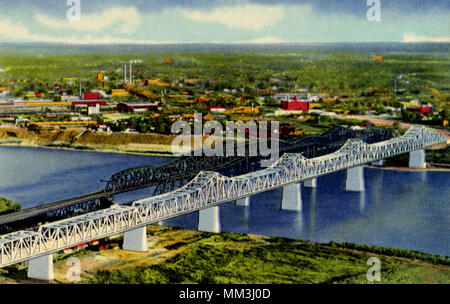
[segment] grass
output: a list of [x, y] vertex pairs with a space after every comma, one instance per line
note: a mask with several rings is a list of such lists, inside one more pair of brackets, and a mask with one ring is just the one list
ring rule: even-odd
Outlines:
[[[367, 260], [371, 257], [377, 257], [381, 263], [381, 281], [374, 283], [389, 284], [407, 284], [450, 283], [450, 257], [432, 255], [419, 252], [374, 246], [351, 244], [337, 244], [333, 242], [322, 244], [276, 237], [268, 237], [231, 233], [216, 234], [159, 226], [148, 226], [149, 250], [144, 253], [117, 250], [95, 251], [94, 245], [87, 250], [55, 255], [54, 262], [56, 283], [68, 283], [66, 276], [68, 270], [67, 259], [74, 256], [80, 259], [82, 284], [178, 284], [191, 283], [258, 284], [262, 283], [273, 284], [365, 284], [370, 283], [365, 276], [372, 265], [367, 266]], [[26, 263], [20, 264], [0, 269], [0, 282], [12, 282], [27, 283], [34, 282], [26, 278]], [[105, 242], [121, 243], [123, 238], [116, 238]]]
[[[450, 283], [450, 270], [448, 257], [440, 257], [431, 264], [433, 256], [423, 253], [417, 254], [412, 258], [405, 258], [394, 255], [395, 250], [372, 246], [359, 247], [352, 244], [320, 244], [281, 238], [259, 237], [232, 233], [212, 234], [196, 232], [192, 241], [173, 242], [178, 237], [171, 234], [172, 242], [165, 247], [179, 252], [160, 263], [148, 265], [121, 265], [120, 269], [113, 267], [100, 268], [85, 282], [100, 284], [116, 283], [121, 284], [151, 284], [166, 283], [177, 284], [192, 283], [257, 284], [261, 283], [280, 284], [367, 283], [366, 273], [371, 266], [367, 266], [367, 259], [373, 255], [381, 260], [381, 283]], [[172, 228], [168, 230], [159, 235], [168, 237]], [[183, 235], [182, 231], [177, 234]], [[379, 253], [389, 253], [389, 255]]]

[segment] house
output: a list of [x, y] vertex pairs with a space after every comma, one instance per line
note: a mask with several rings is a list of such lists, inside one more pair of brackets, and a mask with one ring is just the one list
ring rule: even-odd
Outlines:
[[136, 127], [134, 126], [127, 126], [125, 129], [125, 133], [138, 133]]
[[296, 115], [300, 115], [304, 113], [304, 111], [300, 110], [283, 110], [282, 109], [274, 111], [274, 116], [285, 116]]
[[373, 56], [373, 61], [376, 62], [383, 62], [383, 56]]
[[322, 109], [322, 105], [320, 103], [316, 103], [311, 102], [309, 103], [309, 107], [310, 111], [312, 109]]
[[123, 89], [112, 89], [111, 97], [125, 97], [130, 95], [128, 91]]
[[434, 106], [422, 106], [420, 107], [410, 107], [406, 108], [406, 111], [413, 112], [415, 112], [423, 114], [428, 114], [432, 113], [433, 107]]
[[417, 99], [407, 100], [406, 98], [406, 101], [400, 101], [400, 105], [401, 103], [404, 109], [411, 108], [420, 107], [422, 104], [421, 100]]
[[272, 78], [267, 81], [270, 83], [280, 83], [282, 80], [279, 78]]
[[159, 78], [155, 78], [157, 79], [147, 79], [144, 81], [144, 85], [153, 85], [161, 87], [170, 87], [171, 85], [172, 84], [163, 81]]
[[298, 100], [296, 94], [294, 97], [294, 100], [284, 100], [280, 102], [280, 105], [283, 110], [299, 110], [308, 112], [309, 110], [309, 102], [306, 100]]
[[139, 102], [122, 102], [117, 105], [118, 112], [142, 112], [150, 110], [155, 110], [159, 107], [157, 103]]
[[219, 106], [210, 106], [207, 108], [211, 111], [209, 112], [218, 113], [222, 113], [226, 112], [226, 108]]
[[241, 107], [236, 107], [226, 113], [230, 114], [259, 114], [260, 112], [260, 111], [258, 107], [243, 106]]
[[96, 104], [96, 106], [88, 106], [88, 115], [90, 115], [97, 114], [97, 115], [101, 113], [101, 109], [99, 104]]
[[83, 106], [94, 107], [98, 105], [101, 106], [107, 106], [107, 101], [105, 100], [75, 100], [77, 101], [73, 101], [70, 103], [74, 106]]
[[97, 131], [102, 132], [109, 132], [111, 131], [109, 127], [105, 124], [97, 124], [93, 126], [95, 127]]
[[62, 91], [62, 92], [66, 92], [64, 96], [64, 93], [63, 94], [61, 97], [61, 101], [76, 101], [81, 99], [81, 97], [77, 95], [67, 95], [67, 91]]
[[78, 250], [82, 250], [88, 247], [88, 244], [86, 243], [84, 243], [82, 244], [77, 245], [73, 248], [78, 251]]
[[313, 102], [319, 102], [321, 98], [319, 95], [309, 95], [308, 97], [308, 101]]

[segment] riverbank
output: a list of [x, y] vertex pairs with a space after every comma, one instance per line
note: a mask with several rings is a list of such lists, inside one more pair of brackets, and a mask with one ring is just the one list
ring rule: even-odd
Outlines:
[[[175, 135], [149, 134], [98, 132], [81, 128], [70, 128], [62, 130], [58, 129], [41, 129], [35, 133], [20, 127], [9, 125], [0, 125], [0, 146], [16, 146], [46, 148], [95, 152], [104, 153], [112, 153], [142, 155], [171, 157], [175, 156], [171, 150], [171, 145]], [[367, 167], [393, 170], [432, 171], [450, 171], [450, 169], [442, 168], [411, 169], [407, 167], [407, 160], [403, 160], [403, 166], [398, 166], [395, 162], [388, 166], [380, 167], [367, 166]], [[407, 155], [401, 156], [406, 159]]]
[[171, 144], [174, 136], [170, 135], [152, 134], [116, 133], [98, 132], [82, 128], [52, 129], [41, 129], [35, 132], [20, 127], [9, 125], [0, 125], [0, 145], [5, 146], [17, 146], [47, 148], [53, 148], [71, 150], [79, 150], [104, 153], [119, 153], [154, 156], [174, 156], [171, 151]]
[[[238, 283], [242, 284], [261, 283], [300, 284], [337, 283], [343, 284], [352, 283], [362, 284], [370, 283], [365, 275], [371, 266], [367, 266], [368, 257], [377, 257], [381, 263], [381, 284], [398, 283], [450, 283], [450, 258], [405, 250], [361, 245], [328, 243], [324, 244], [281, 238], [229, 233], [216, 234], [161, 226], [148, 226], [148, 251], [144, 253], [125, 251], [121, 249], [110, 249], [99, 251], [99, 246], [113, 248], [122, 243], [121, 237], [112, 239], [88, 249], [67, 254], [56, 255], [54, 266], [56, 284], [70, 283], [66, 275], [69, 268], [66, 261], [73, 256], [79, 259], [81, 268], [81, 283], [94, 284], [108, 284], [167, 283], [171, 284], [188, 283]], [[39, 281], [26, 279], [26, 265], [16, 265], [0, 270], [0, 283], [34, 283]]]

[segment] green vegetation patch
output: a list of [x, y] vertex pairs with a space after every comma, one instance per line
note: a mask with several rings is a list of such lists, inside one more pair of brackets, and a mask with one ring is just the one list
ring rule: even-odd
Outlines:
[[[158, 283], [230, 283], [237, 284], [260, 283], [296, 284], [301, 283], [368, 283], [366, 274], [370, 266], [366, 265], [368, 257], [375, 256], [381, 260], [381, 283], [450, 283], [450, 267], [441, 264], [449, 260], [445, 256], [433, 261], [436, 265], [420, 261], [382, 255], [377, 254], [382, 250], [378, 247], [374, 249], [377, 253], [371, 250], [371, 246], [365, 246], [363, 251], [357, 250], [355, 246], [329, 244], [325, 245], [280, 238], [269, 238], [255, 237], [239, 234], [226, 233], [215, 235], [205, 233], [203, 238], [187, 245], [188, 249], [183, 251], [161, 264], [146, 266], [131, 267], [120, 270], [98, 270], [93, 278], [89, 279], [89, 283], [149, 284]], [[416, 256], [428, 261], [428, 254], [421, 254]], [[391, 249], [390, 254], [395, 254]]]
[[0, 215], [14, 212], [19, 211], [21, 208], [21, 206], [17, 203], [5, 198], [1, 197], [0, 198]]

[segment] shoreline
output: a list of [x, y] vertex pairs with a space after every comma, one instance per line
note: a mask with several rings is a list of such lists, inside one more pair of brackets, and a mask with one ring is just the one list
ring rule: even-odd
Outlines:
[[160, 156], [171, 157], [175, 156], [171, 150], [171, 141], [170, 136], [158, 134], [146, 134], [110, 133], [96, 132], [85, 129], [81, 129], [77, 128], [61, 130], [57, 129], [43, 129], [38, 134], [21, 127], [9, 125], [0, 125], [0, 146], [28, 147], [39, 148], [48, 148], [79, 151], [85, 151], [103, 153], [132, 154], [137, 155]]
[[149, 156], [168, 157], [177, 157], [169, 151], [151, 151], [147, 152], [131, 150], [125, 150], [118, 148], [95, 146], [88, 145], [72, 146], [68, 146], [71, 144], [60, 142], [62, 143], [39, 144], [25, 143], [22, 141], [19, 143], [2, 142], [0, 139], [0, 147], [19, 147], [34, 148], [51, 149], [73, 151], [100, 153], [128, 154], [137, 155]]
[[[3, 142], [0, 139], [0, 147], [23, 147], [32, 148], [55, 149], [60, 150], [75, 151], [99, 153], [127, 154], [136, 155], [148, 156], [165, 157], [172, 158], [177, 156], [168, 151], [150, 151], [146, 152], [142, 151], [129, 150], [111, 147], [106, 147], [87, 145], [74, 146], [70, 147], [68, 143], [38, 144], [25, 143], [22, 141], [19, 143]], [[364, 165], [364, 167], [371, 169], [377, 169], [399, 171], [422, 172], [450, 172], [450, 168], [440, 168], [436, 167], [432, 168], [414, 168], [394, 166], [382, 166]]]
[[[71, 283], [66, 275], [69, 267], [66, 259], [74, 257], [80, 260], [81, 272], [81, 284], [104, 284], [108, 283], [125, 284], [130, 282], [127, 278], [133, 277], [135, 283], [167, 283], [171, 284], [190, 283], [205, 283], [203, 279], [208, 278], [210, 283], [222, 283], [226, 272], [226, 283], [236, 284], [249, 283], [280, 283], [289, 284], [308, 283], [312, 284], [323, 283], [368, 283], [366, 276], [367, 269], [366, 262], [369, 257], [376, 257], [390, 268], [390, 272], [383, 272], [383, 283], [448, 283], [449, 263], [449, 257], [410, 250], [361, 244], [328, 242], [322, 243], [285, 238], [226, 232], [217, 234], [165, 226], [152, 225], [147, 227], [148, 248], [146, 252], [130, 252], [122, 248], [123, 237], [111, 237], [96, 245], [91, 244], [84, 250], [73, 250], [66, 253], [60, 252], [54, 263], [55, 280], [47, 283], [54, 284], [64, 284]], [[27, 278], [27, 267], [22, 265], [0, 269], [0, 284], [44, 283], [45, 282]], [[211, 266], [211, 260], [221, 259], [225, 262]], [[172, 271], [167, 272], [167, 264]], [[253, 272], [247, 271], [251, 267]], [[204, 273], [209, 273], [205, 278]]]

